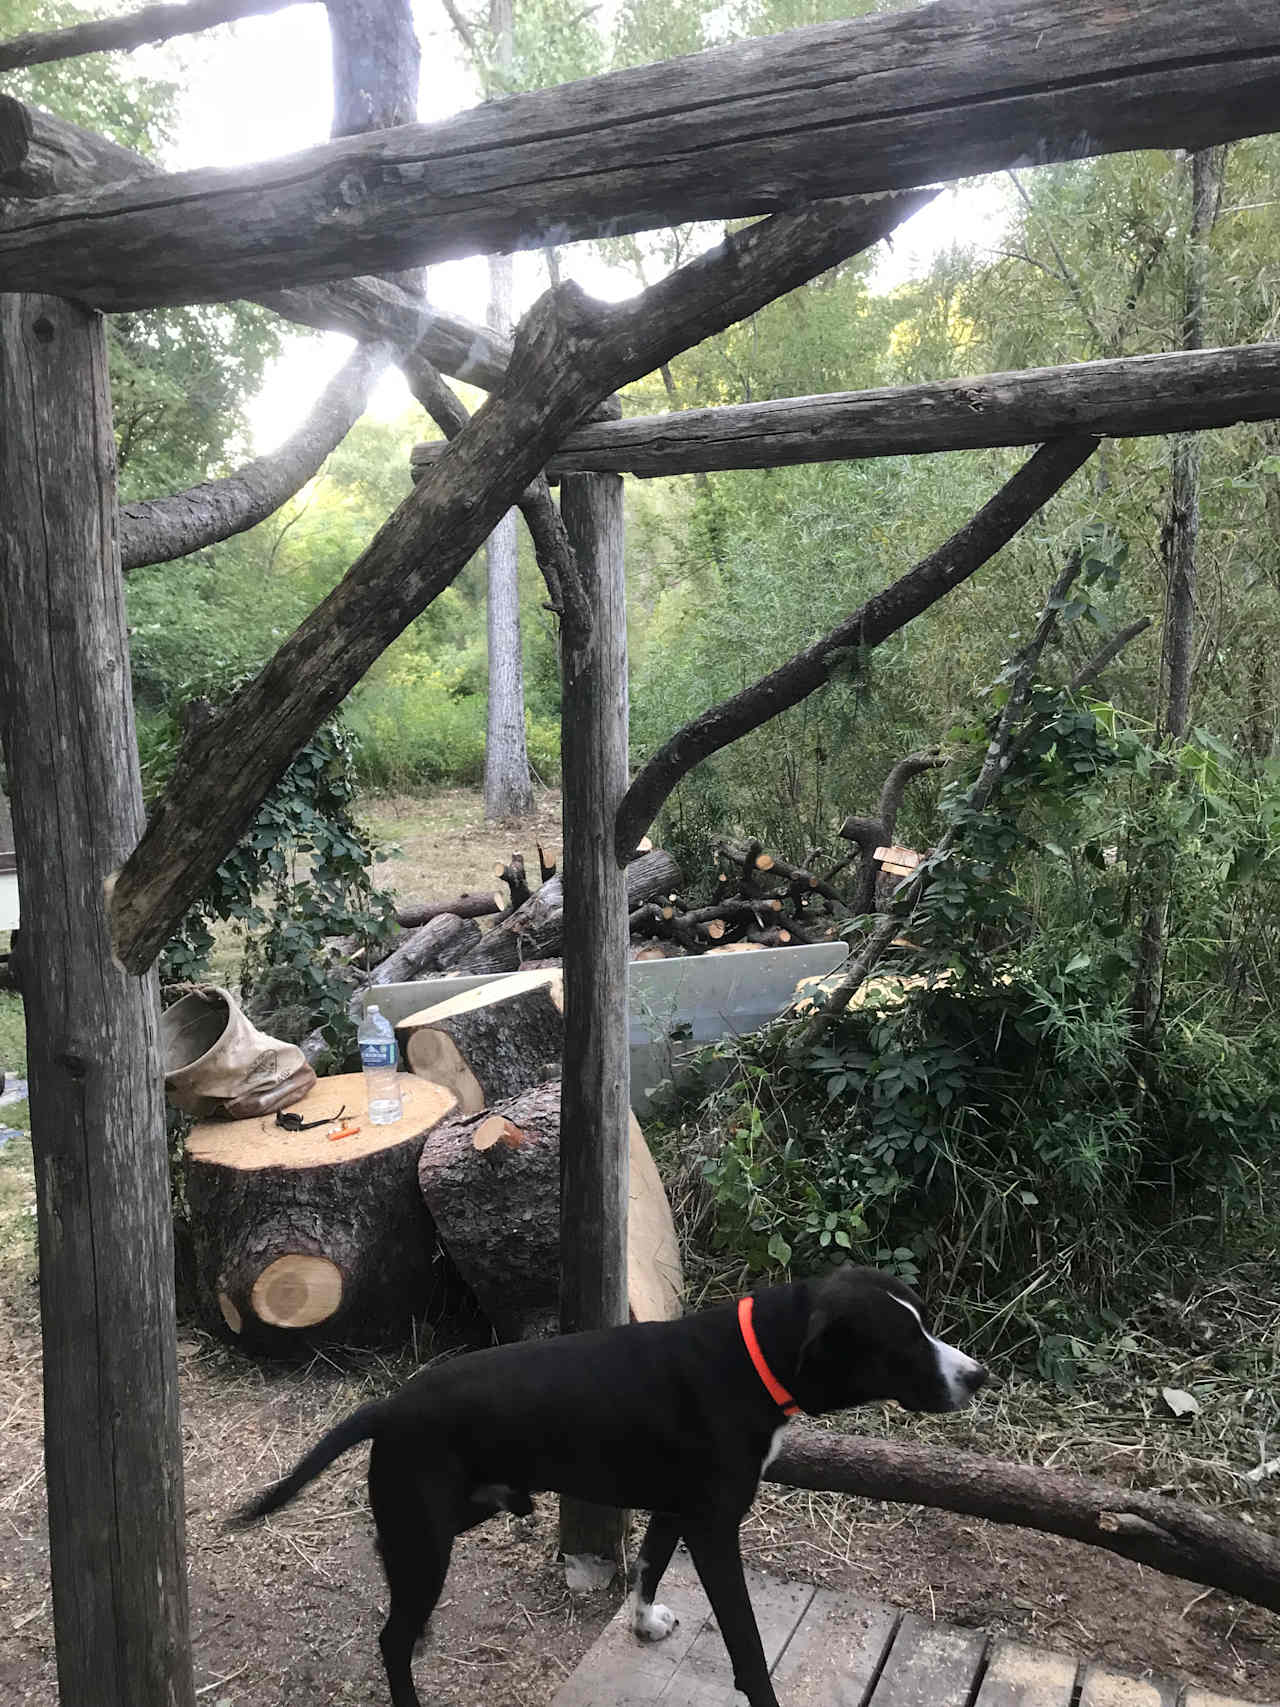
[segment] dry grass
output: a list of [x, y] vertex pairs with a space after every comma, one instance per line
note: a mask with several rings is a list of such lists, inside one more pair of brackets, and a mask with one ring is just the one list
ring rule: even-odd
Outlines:
[[402, 901], [447, 899], [468, 891], [491, 892], [502, 888], [493, 875], [495, 866], [506, 862], [514, 851], [523, 853], [535, 887], [538, 878], [537, 841], [549, 852], [560, 849], [560, 793], [556, 790], [538, 791], [532, 816], [491, 824], [485, 823], [481, 795], [474, 789], [451, 789], [425, 799], [401, 795], [369, 798], [361, 803], [358, 817], [384, 852], [374, 868], [374, 882], [389, 889]]

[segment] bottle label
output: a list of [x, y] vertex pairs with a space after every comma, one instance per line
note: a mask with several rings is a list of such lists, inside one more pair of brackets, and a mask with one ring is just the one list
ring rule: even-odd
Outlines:
[[395, 1068], [397, 1064], [397, 1047], [394, 1040], [370, 1040], [359, 1044], [362, 1067], [366, 1070], [384, 1068]]

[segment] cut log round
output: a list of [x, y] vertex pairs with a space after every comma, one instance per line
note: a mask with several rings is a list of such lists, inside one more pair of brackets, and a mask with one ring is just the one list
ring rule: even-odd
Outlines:
[[[423, 1144], [418, 1173], [422, 1194], [447, 1252], [501, 1339], [515, 1339], [555, 1332], [558, 1324], [560, 1084], [549, 1081], [477, 1114], [457, 1114], [435, 1125]], [[679, 1313], [682, 1273], [670, 1208], [657, 1170], [635, 1117], [630, 1120], [628, 1291], [632, 1320], [670, 1319]]]
[[459, 994], [408, 1017], [397, 1027], [410, 1068], [417, 1075], [446, 1087], [456, 1096], [460, 1113], [474, 1113], [502, 1099], [513, 1096], [557, 1074], [563, 1051], [563, 976], [558, 970], [526, 971]]
[[[241, 1121], [214, 1120], [195, 1125], [186, 1141], [186, 1178], [200, 1310], [212, 1327], [223, 1325], [249, 1348], [284, 1355], [320, 1340], [365, 1343], [392, 1342], [450, 1284], [415, 1177], [424, 1134], [457, 1106], [450, 1091], [402, 1074], [403, 1120], [387, 1127], [369, 1124], [361, 1073], [322, 1080], [289, 1114], [324, 1123], [304, 1132], [284, 1130], [269, 1115]], [[330, 1137], [354, 1124], [360, 1131], [350, 1139]]]

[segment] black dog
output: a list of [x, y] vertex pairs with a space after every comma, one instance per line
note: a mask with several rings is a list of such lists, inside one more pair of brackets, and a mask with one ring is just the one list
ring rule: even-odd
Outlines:
[[907, 1286], [874, 1270], [844, 1266], [822, 1281], [771, 1288], [746, 1299], [669, 1323], [645, 1323], [480, 1351], [419, 1374], [393, 1397], [363, 1406], [320, 1441], [294, 1471], [238, 1514], [245, 1523], [280, 1509], [345, 1450], [370, 1438], [369, 1494], [390, 1594], [390, 1613], [379, 1640], [394, 1707], [421, 1707], [410, 1675], [413, 1649], [442, 1591], [454, 1537], [502, 1509], [527, 1515], [534, 1491], [554, 1491], [609, 1506], [651, 1510], [631, 1606], [635, 1634], [654, 1641], [670, 1633], [676, 1619], [653, 1600], [679, 1538], [685, 1538], [731, 1656], [735, 1685], [754, 1707], [778, 1707], [743, 1576], [738, 1531], [788, 1417], [798, 1409], [815, 1414], [891, 1398], [912, 1411], [950, 1411], [965, 1406], [986, 1377], [983, 1367], [928, 1334], [920, 1301]]

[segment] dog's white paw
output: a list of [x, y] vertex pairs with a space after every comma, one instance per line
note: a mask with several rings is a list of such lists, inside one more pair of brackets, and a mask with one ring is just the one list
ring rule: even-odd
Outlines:
[[637, 1603], [634, 1607], [632, 1621], [634, 1633], [641, 1640], [653, 1642], [661, 1641], [670, 1635], [679, 1622], [678, 1616], [669, 1608], [659, 1603], [645, 1605]]

